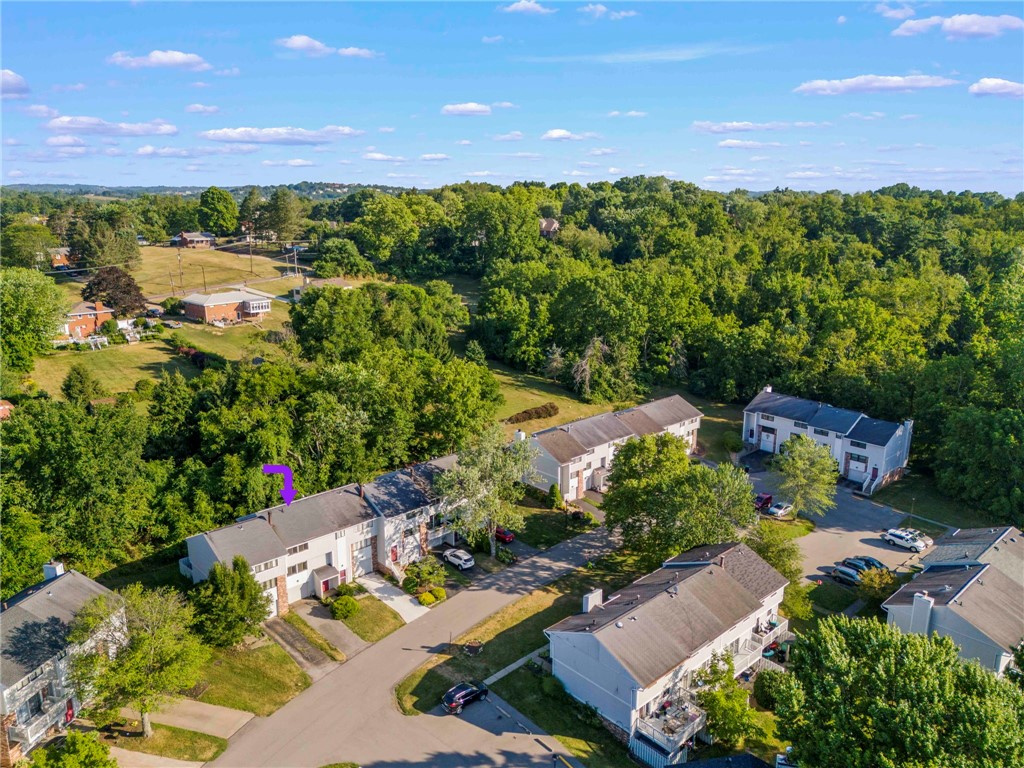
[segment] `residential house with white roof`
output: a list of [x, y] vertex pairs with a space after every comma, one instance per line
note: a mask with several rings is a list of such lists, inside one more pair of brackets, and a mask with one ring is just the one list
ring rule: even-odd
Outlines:
[[1024, 537], [1018, 528], [1001, 526], [989, 528], [954, 530], [939, 539], [920, 563], [925, 569], [882, 604], [889, 623], [904, 631], [928, 635], [935, 634], [951, 638], [960, 649], [961, 658], [974, 661], [1000, 675], [1013, 663], [1013, 651], [1024, 639]]
[[271, 313], [272, 297], [268, 294], [246, 289], [210, 294], [193, 293], [183, 298], [185, 316], [195, 320], [208, 323], [229, 321], [258, 320]]
[[628, 742], [631, 754], [654, 768], [685, 762], [694, 738], [705, 733], [706, 715], [698, 705], [694, 692], [696, 672], [709, 666], [713, 652], [730, 652], [737, 672], [774, 665], [765, 654], [775, 655], [770, 644], [789, 638], [788, 623], [778, 612], [788, 580], [741, 542], [696, 547], [666, 561], [664, 566], [605, 599], [597, 589], [584, 597], [583, 611], [544, 630], [549, 640], [553, 672], [574, 698], [595, 708], [609, 727]]
[[530, 440], [535, 449], [534, 468], [538, 477], [533, 484], [546, 491], [556, 482], [566, 501], [582, 498], [587, 490], [605, 491], [615, 451], [630, 438], [653, 434], [669, 433], [687, 439], [692, 452], [696, 447], [702, 413], [677, 394], [625, 410], [593, 416], [533, 433]]
[[771, 386], [767, 386], [744, 408], [743, 439], [749, 447], [777, 454], [785, 442], [795, 435], [805, 435], [820, 444], [827, 446], [838, 463], [841, 476], [860, 486], [865, 493], [872, 493], [901, 477], [907, 466], [914, 422], [909, 419], [901, 423], [874, 419], [861, 412], [836, 407], [823, 403], [774, 392]]

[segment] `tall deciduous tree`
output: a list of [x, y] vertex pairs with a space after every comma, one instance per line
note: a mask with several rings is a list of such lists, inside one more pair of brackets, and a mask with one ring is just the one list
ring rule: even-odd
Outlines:
[[27, 224], [14, 224], [3, 228], [2, 237], [0, 241], [0, 250], [3, 254], [3, 259], [6, 265], [35, 269], [50, 270], [50, 263], [48, 249], [58, 246], [58, 241], [45, 225]]
[[808, 585], [801, 584], [802, 568], [802, 556], [799, 546], [794, 539], [787, 534], [784, 524], [770, 520], [760, 520], [744, 540], [753, 551], [789, 580], [790, 584], [786, 587], [782, 607], [788, 617], [809, 619], [813, 610], [810, 602]]
[[796, 435], [782, 444], [779, 454], [772, 460], [772, 468], [781, 478], [779, 489], [780, 494], [791, 500], [795, 514], [805, 513], [821, 516], [836, 505], [834, 498], [839, 477], [838, 466], [828, 447], [820, 444], [805, 435]]
[[456, 528], [470, 541], [486, 538], [490, 545], [491, 557], [497, 555], [495, 533], [498, 526], [515, 531], [522, 527], [523, 519], [516, 506], [523, 496], [523, 482], [530, 482], [534, 474], [532, 467], [532, 449], [527, 441], [513, 441], [510, 445], [500, 426], [493, 423], [481, 433], [474, 443], [461, 453], [456, 466], [439, 477], [434, 485], [448, 509], [456, 515]]
[[709, 667], [697, 673], [696, 680], [700, 688], [697, 694], [699, 704], [707, 713], [708, 729], [715, 739], [731, 747], [736, 746], [742, 739], [760, 734], [761, 730], [756, 721], [754, 712], [748, 703], [749, 692], [740, 685], [737, 679], [732, 656], [727, 653], [712, 653]]
[[247, 192], [238, 209], [238, 220], [243, 232], [255, 236], [263, 230], [260, 221], [265, 211], [265, 202], [258, 187], [252, 185]]
[[140, 713], [145, 737], [153, 735], [151, 715], [175, 695], [197, 683], [209, 653], [193, 632], [194, 612], [177, 591], [167, 588], [147, 591], [136, 583], [125, 588], [120, 594], [99, 596], [82, 608], [72, 624], [71, 642], [90, 644], [72, 661], [72, 677], [81, 690], [90, 691], [92, 707], [100, 721], [111, 721], [123, 707], [131, 707]]
[[227, 191], [214, 186], [207, 189], [200, 196], [198, 213], [200, 226], [206, 231], [222, 236], [234, 232], [237, 227], [239, 218], [239, 209], [232, 195]]
[[0, 585], [0, 599], [4, 600], [23, 589], [40, 581], [43, 566], [54, 554], [47, 536], [42, 531], [39, 518], [32, 511], [30, 491], [22, 480], [11, 477], [0, 482], [0, 528], [3, 532], [3, 545], [0, 549], [0, 571], [3, 575]]
[[26, 372], [31, 370], [34, 357], [49, 347], [49, 342], [58, 335], [69, 305], [64, 294], [56, 285], [52, 279], [35, 270], [20, 268], [0, 269], [0, 304], [3, 314], [3, 331], [0, 335], [0, 351], [3, 366], [15, 371]]
[[35, 749], [31, 754], [30, 764], [32, 768], [118, 768], [119, 764], [110, 754], [110, 747], [101, 741], [95, 732], [85, 732], [70, 730], [60, 742], [54, 741], [49, 745]]
[[944, 637], [901, 633], [898, 628], [874, 621], [835, 616], [824, 620], [802, 637], [790, 666], [790, 673], [776, 694], [779, 736], [793, 743], [793, 755], [806, 768], [875, 768], [879, 766], [927, 768], [1010, 768], [1024, 764], [1024, 691], [975, 664], [962, 661], [952, 640]]
[[264, 208], [265, 229], [275, 233], [277, 242], [284, 242], [293, 240], [298, 233], [301, 225], [302, 206], [295, 193], [286, 187], [275, 188]]
[[82, 297], [88, 301], [99, 301], [113, 310], [116, 315], [127, 316], [140, 312], [145, 308], [146, 300], [139, 285], [129, 273], [115, 265], [99, 269], [82, 290]]
[[621, 530], [626, 547], [642, 555], [647, 562], [653, 565], [694, 546], [724, 542], [738, 538], [738, 529], [753, 522], [755, 515], [750, 499], [750, 490], [737, 495], [733, 468], [724, 465], [715, 470], [690, 462], [688, 441], [668, 433], [628, 440], [617, 452], [609, 481], [611, 486], [603, 504], [607, 526]]
[[209, 572], [207, 580], [192, 593], [192, 601], [197, 611], [198, 626], [203, 636], [210, 644], [220, 647], [230, 647], [238, 644], [248, 634], [253, 632], [268, 616], [270, 601], [251, 571], [248, 563], [244, 557], [236, 555], [230, 568], [216, 562]]

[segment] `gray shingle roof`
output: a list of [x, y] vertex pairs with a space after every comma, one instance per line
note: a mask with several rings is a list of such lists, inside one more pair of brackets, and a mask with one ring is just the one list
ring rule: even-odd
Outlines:
[[236, 555], [242, 555], [251, 566], [285, 556], [286, 548], [264, 517], [252, 516], [230, 525], [198, 535], [207, 539], [211, 547], [221, 562], [230, 563]]
[[902, 425], [896, 423], [864, 416], [858, 421], [847, 435], [849, 439], [863, 442], [873, 445], [885, 447]]
[[203, 306], [215, 306], [231, 304], [237, 304], [246, 301], [252, 301], [268, 298], [268, 294], [261, 294], [240, 290], [234, 290], [212, 294], [206, 294], [196, 293], [188, 295], [182, 299], [183, 303], [187, 304]]
[[663, 428], [695, 418], [703, 415], [697, 408], [678, 395], [674, 395], [643, 404], [631, 410], [642, 412]]
[[561, 464], [569, 463], [575, 457], [584, 455], [587, 449], [568, 433], [558, 428], [536, 433], [535, 438], [539, 444]]
[[72, 619], [83, 606], [96, 596], [113, 593], [105, 587], [75, 571], [70, 570], [55, 578], [39, 583], [8, 599], [5, 603], [8, 607], [0, 613], [0, 682], [5, 687], [13, 685], [35, 669], [68, 647], [67, 637]]
[[982, 570], [983, 566], [974, 565], [931, 568], [919, 574], [909, 582], [903, 586], [882, 604], [886, 606], [899, 606], [912, 605], [915, 592], [927, 592], [928, 596], [935, 600], [936, 605], [947, 605]]
[[364, 484], [364, 494], [373, 509], [382, 517], [390, 517], [410, 512], [427, 506], [437, 500], [432, 488], [434, 479], [439, 473], [451, 468], [456, 463], [456, 456], [453, 454], [382, 475], [370, 483]]
[[269, 521], [283, 546], [288, 547], [320, 537], [374, 518], [374, 512], [364, 498], [360, 497], [358, 484], [350, 485], [294, 500], [288, 507], [282, 504], [257, 513], [259, 517]]
[[991, 563], [1006, 574], [1024, 584], [1024, 536], [1018, 528], [1000, 526], [988, 528], [962, 529], [952, 531], [939, 538], [927, 554], [920, 559], [921, 565], [926, 568], [943, 565], [958, 565]]
[[[743, 619], [762, 608], [764, 599], [789, 582], [743, 544], [730, 543], [690, 550], [607, 599], [602, 606], [587, 613], [569, 617], [549, 628], [549, 632], [586, 632], [592, 634], [630, 673], [641, 686], [651, 684]], [[725, 555], [724, 567], [718, 557]]]
[[[899, 424], [871, 418], [862, 413], [776, 392], [762, 391], [745, 407], [744, 412], [763, 413], [806, 423], [812, 427], [826, 430], [868, 443], [884, 446], [900, 426]], [[860, 422], [867, 420], [862, 427]], [[877, 442], [883, 438], [885, 442]]]

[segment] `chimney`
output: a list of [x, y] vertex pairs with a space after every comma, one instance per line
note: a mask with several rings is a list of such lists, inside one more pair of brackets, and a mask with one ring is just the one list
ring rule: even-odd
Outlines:
[[268, 525], [272, 525], [272, 510], [268, 508], [267, 515], [267, 519]]
[[718, 563], [719, 567], [724, 568], [725, 566], [725, 555], [721, 554], [718, 559]]
[[764, 387], [764, 392], [769, 393], [773, 392], [772, 391], [772, 385], [769, 384]]
[[364, 489], [362, 483], [358, 483], [357, 485], [358, 489], [358, 492], [361, 499], [365, 498], [364, 495]]
[[43, 572], [44, 580], [50, 580], [62, 575], [65, 573], [65, 568], [63, 563], [57, 560], [53, 560], [43, 565]]
[[583, 613], [589, 613], [594, 609], [600, 607], [603, 603], [603, 594], [602, 589], [596, 588], [587, 593], [583, 597]]
[[928, 635], [930, 624], [930, 614], [935, 602], [933, 598], [929, 597], [927, 591], [915, 592], [910, 619], [910, 623], [908, 631], [917, 634]]
[[514, 434], [514, 440], [518, 442], [519, 441], [524, 441], [526, 438], [526, 434], [523, 430], [517, 429]]

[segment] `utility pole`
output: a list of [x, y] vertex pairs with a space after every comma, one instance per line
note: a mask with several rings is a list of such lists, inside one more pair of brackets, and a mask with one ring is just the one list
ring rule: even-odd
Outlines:
[[177, 252], [178, 263], [179, 269], [179, 287], [183, 290], [184, 286], [183, 279], [182, 267], [181, 258], [181, 249], [182, 248], [178, 247]]
[[169, 279], [171, 290], [171, 296], [173, 297], [175, 294], [173, 282], [173, 277], [172, 273], [169, 272]]
[[207, 285], [207, 283], [205, 273], [205, 267], [204, 265], [200, 265], [200, 267], [202, 271], [203, 276], [204, 292], [208, 292]]

